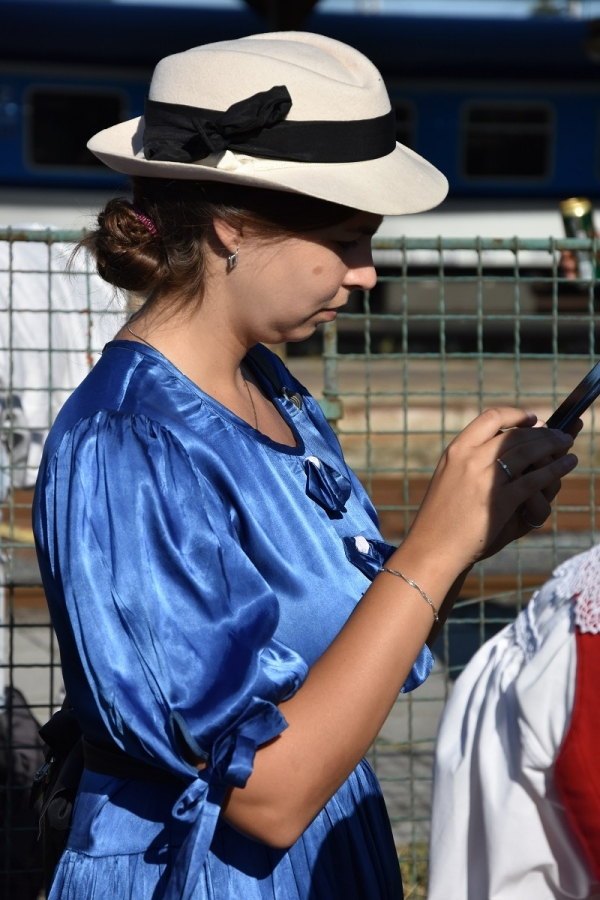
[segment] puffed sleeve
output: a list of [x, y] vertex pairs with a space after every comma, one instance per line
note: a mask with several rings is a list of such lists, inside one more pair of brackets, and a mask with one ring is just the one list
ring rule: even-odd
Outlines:
[[[190, 823], [190, 832], [180, 852], [172, 897], [188, 897], [211, 840], [221, 804], [230, 786], [244, 786], [251, 772], [256, 747], [278, 735], [287, 725], [276, 705], [296, 691], [308, 671], [302, 657], [272, 638], [278, 622], [278, 600], [241, 547], [226, 506], [189, 457], [182, 443], [168, 430], [143, 416], [101, 412], [67, 432], [46, 469], [38, 489], [36, 532], [41, 557], [50, 561], [51, 579], [62, 586], [65, 607], [62, 621], [59, 608], [56, 624], [61, 643], [67, 688], [76, 709], [77, 671], [84, 676], [95, 703], [94, 715], [82, 724], [89, 738], [103, 738], [94, 719], [126, 753], [166, 768], [188, 781], [173, 811], [174, 816]], [[184, 744], [208, 762], [200, 773], [185, 760]], [[72, 664], [63, 649], [75, 643], [78, 659]]]

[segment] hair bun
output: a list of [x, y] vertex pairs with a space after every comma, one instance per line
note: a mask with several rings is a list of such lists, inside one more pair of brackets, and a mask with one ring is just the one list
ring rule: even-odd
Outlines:
[[122, 197], [110, 201], [98, 216], [98, 227], [86, 237], [82, 243], [96, 258], [98, 272], [103, 279], [118, 288], [139, 293], [148, 293], [165, 278], [167, 271], [164, 255], [158, 236], [158, 230], [152, 219]]

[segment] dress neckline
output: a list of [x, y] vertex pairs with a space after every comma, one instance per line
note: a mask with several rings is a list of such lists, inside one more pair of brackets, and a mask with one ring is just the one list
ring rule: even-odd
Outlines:
[[193, 391], [222, 418], [228, 421], [250, 438], [280, 453], [292, 456], [303, 456], [306, 452], [303, 438], [299, 431], [289, 410], [285, 408], [282, 398], [277, 396], [271, 383], [253, 362], [250, 357], [245, 357], [244, 361], [252, 371], [264, 392], [276, 406], [277, 410], [291, 430], [296, 442], [295, 447], [275, 441], [255, 428], [201, 388], [163, 354], [154, 348], [141, 342], [124, 339], [118, 339], [107, 343], [102, 350], [119, 349], [133, 350], [151, 359], [170, 371], [175, 377]]

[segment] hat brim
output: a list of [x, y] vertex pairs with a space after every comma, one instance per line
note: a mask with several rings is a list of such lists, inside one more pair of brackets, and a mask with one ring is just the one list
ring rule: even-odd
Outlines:
[[88, 148], [111, 169], [132, 176], [215, 181], [294, 192], [380, 215], [414, 214], [433, 208], [443, 201], [448, 191], [448, 181], [442, 173], [413, 151], [398, 142], [391, 154], [375, 159], [349, 163], [307, 163], [277, 160], [257, 160], [226, 152], [227, 161], [209, 164], [205, 160], [191, 164], [148, 160], [144, 157], [142, 139], [144, 124], [143, 116], [113, 126], [98, 133], [88, 142]]

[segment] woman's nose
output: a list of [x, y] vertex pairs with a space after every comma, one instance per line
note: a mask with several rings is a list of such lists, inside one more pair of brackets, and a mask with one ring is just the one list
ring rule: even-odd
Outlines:
[[345, 281], [345, 286], [355, 289], [370, 290], [377, 284], [377, 274], [374, 265], [371, 250], [369, 249], [368, 254], [349, 269]]

